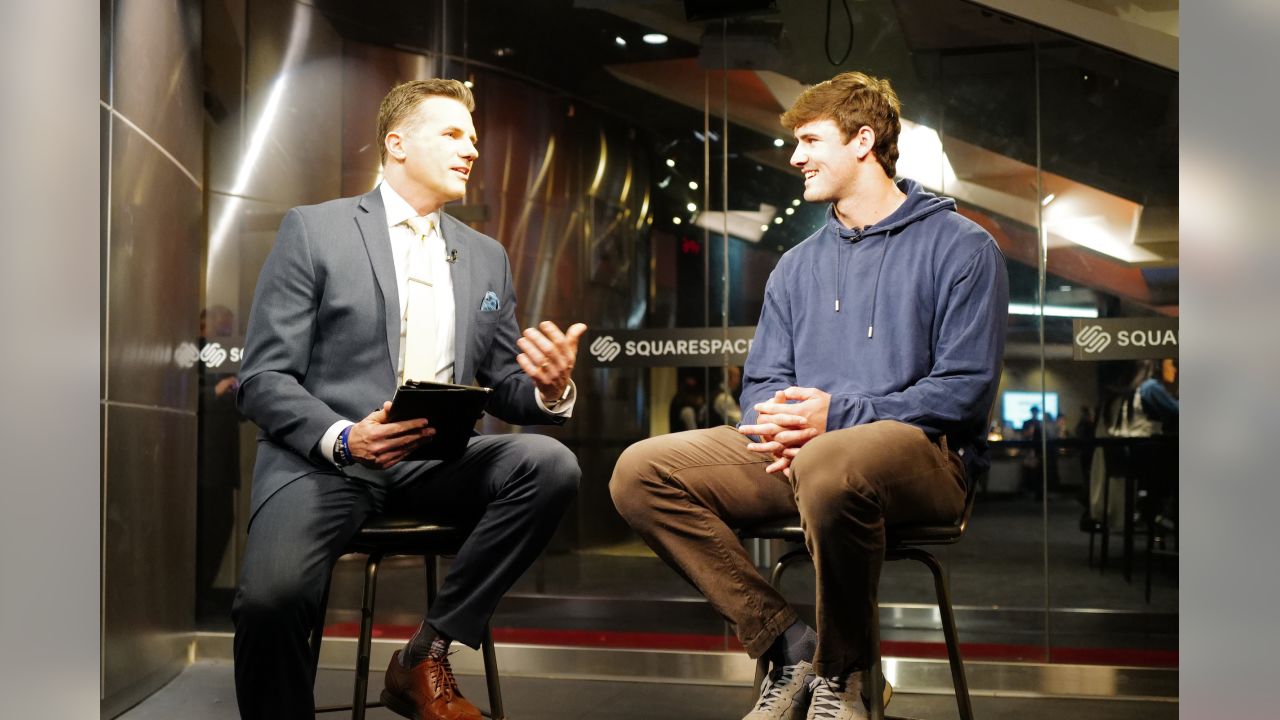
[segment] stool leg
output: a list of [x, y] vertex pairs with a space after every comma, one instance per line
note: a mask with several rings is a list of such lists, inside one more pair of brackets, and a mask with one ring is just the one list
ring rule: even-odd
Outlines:
[[501, 694], [495, 649], [492, 637], [491, 627], [486, 623], [482, 645], [483, 660], [490, 711], [489, 716], [495, 720], [505, 720], [505, 716]]
[[871, 664], [869, 669], [864, 675], [864, 687], [867, 693], [870, 720], [884, 720], [884, 681], [880, 642], [880, 617], [878, 599], [872, 603], [869, 631], [869, 640], [871, 656]]
[[439, 588], [438, 575], [438, 556], [434, 555], [424, 555], [423, 558], [426, 577], [426, 585], [427, 607], [430, 608], [434, 603]]
[[973, 714], [963, 663], [961, 656], [951, 600], [941, 565], [932, 554], [916, 548], [909, 548], [899, 552], [902, 556], [914, 559], [926, 565], [933, 575], [939, 610], [944, 632], [959, 714], [961, 720], [972, 720]]
[[371, 641], [378, 566], [382, 556], [379, 552], [369, 556], [366, 567], [364, 593], [361, 611], [361, 625], [358, 640], [356, 674], [352, 706], [352, 720], [364, 720], [367, 699], [367, 690], [371, 648]]

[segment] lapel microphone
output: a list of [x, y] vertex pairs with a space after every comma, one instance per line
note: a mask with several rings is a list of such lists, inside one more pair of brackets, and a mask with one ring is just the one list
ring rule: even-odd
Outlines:
[[447, 252], [446, 259], [447, 262], [452, 264], [457, 262], [459, 253], [457, 249], [452, 249]]

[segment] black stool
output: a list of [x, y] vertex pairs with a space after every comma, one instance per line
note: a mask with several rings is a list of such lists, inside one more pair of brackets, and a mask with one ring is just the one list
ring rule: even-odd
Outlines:
[[[434, 602], [438, 586], [436, 560], [440, 556], [454, 556], [470, 532], [470, 528], [426, 522], [418, 518], [387, 516], [375, 516], [370, 518], [349, 543], [344, 552], [367, 554], [360, 628], [357, 646], [356, 676], [352, 705], [317, 707], [316, 713], [351, 711], [353, 720], [363, 720], [366, 707], [382, 707], [382, 702], [367, 702], [367, 692], [377, 574], [380, 561], [387, 556], [400, 555], [423, 556], [426, 569], [428, 607]], [[501, 697], [496, 658], [490, 626], [486, 625], [482, 645], [482, 651], [490, 709], [484, 715], [495, 720], [505, 720]], [[311, 640], [313, 675], [317, 671], [329, 591], [326, 587]]]
[[[932, 573], [948, 653], [960, 720], [972, 720], [973, 715], [963, 663], [960, 655], [951, 598], [941, 565], [935, 557], [920, 546], [947, 545], [955, 543], [963, 536], [971, 516], [980, 479], [972, 476], [967, 484], [964, 511], [955, 524], [935, 526], [907, 526], [887, 528], [885, 561], [912, 559], [926, 565]], [[866, 691], [870, 704], [870, 720], [884, 720], [884, 681], [880, 648], [880, 627], [878, 606], [873, 606], [870, 628], [872, 660], [870, 675], [871, 685]], [[741, 539], [779, 539], [804, 544], [804, 536], [799, 517], [795, 516], [739, 529], [738, 534]], [[771, 585], [778, 590], [783, 572], [795, 560], [809, 557], [807, 549], [802, 547], [784, 554], [775, 565], [770, 578]], [[756, 684], [760, 683], [767, 669], [767, 662], [762, 656], [757, 663]]]

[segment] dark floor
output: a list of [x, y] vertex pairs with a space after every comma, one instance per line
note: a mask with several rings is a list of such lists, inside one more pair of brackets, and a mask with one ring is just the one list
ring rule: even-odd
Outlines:
[[[745, 687], [588, 681], [573, 681], [509, 677], [502, 680], [503, 695], [509, 716], [515, 720], [575, 720], [591, 718], [618, 720], [735, 720], [744, 714], [753, 700], [753, 693]], [[195, 664], [153, 696], [121, 716], [119, 720], [236, 720], [237, 716], [230, 662], [205, 661]], [[1178, 704], [1137, 701], [973, 697], [975, 715], [984, 720], [1078, 720], [1164, 720], [1177, 718]], [[940, 720], [958, 717], [952, 696], [895, 694], [890, 708], [891, 716], [923, 720]], [[349, 700], [352, 674], [348, 671], [323, 670], [318, 685], [317, 697], [321, 705]], [[459, 676], [463, 691], [484, 707], [483, 678], [476, 676]], [[368, 720], [389, 720], [400, 717], [382, 707], [368, 711]], [[371, 674], [370, 688], [381, 688], [381, 673]], [[350, 716], [337, 713], [317, 717], [334, 719]]]

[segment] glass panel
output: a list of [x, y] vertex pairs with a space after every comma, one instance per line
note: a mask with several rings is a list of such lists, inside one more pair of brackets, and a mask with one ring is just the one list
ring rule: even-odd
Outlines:
[[[1046, 390], [1059, 398], [1060, 414], [1044, 424], [1049, 442], [1045, 471], [1050, 579], [1051, 657], [1057, 661], [1177, 667], [1178, 580], [1177, 345], [1178, 287], [1177, 74], [1062, 37], [1042, 32], [1039, 42], [1042, 141], [1041, 234], [1046, 255], [1044, 377]], [[1119, 327], [1097, 325], [1094, 317], [1121, 323]], [[1144, 328], [1130, 336], [1133, 322]]]
[[[780, 256], [821, 226], [826, 208], [799, 201], [802, 181], [787, 163], [794, 145], [776, 120], [805, 85], [854, 68], [890, 79], [905, 104], [899, 173], [957, 200], [960, 212], [992, 233], [1008, 261], [1012, 305], [1002, 382], [992, 418], [992, 468], [983, 478], [971, 527], [960, 544], [942, 550], [968, 660], [1107, 659], [1079, 649], [1124, 647], [1165, 650], [1176, 644], [1176, 580], [1160, 551], [1176, 548], [1176, 504], [1168, 493], [1172, 450], [1165, 445], [1138, 459], [1162, 470], [1133, 481], [1134, 513], [1154, 528], [1152, 605], [1132, 597], [1145, 575], [1126, 586], [1116, 570], [1124, 533], [1107, 536], [1112, 559], [1105, 575], [1089, 569], [1079, 520], [1092, 470], [1081, 458], [1080, 405], [1096, 408], [1135, 376], [1135, 363], [1070, 361], [1071, 325], [1049, 311], [1058, 306], [1097, 308], [1101, 317], [1176, 316], [1176, 78], [955, 0], [850, 3], [853, 38], [838, 9], [831, 27], [803, 2], [781, 2], [777, 13], [689, 21], [682, 3], [531, 3], [515, 1], [377, 4], [353, 19], [335, 3], [224, 0], [204, 3], [208, 93], [206, 335], [238, 343], [260, 265], [288, 206], [367, 192], [380, 178], [374, 134], [378, 101], [396, 81], [442, 75], [472, 82], [481, 152], [465, 197], [448, 211], [504, 244], [512, 262], [520, 323], [586, 321], [596, 334], [691, 332], [705, 338], [748, 336], [761, 311], [765, 282]], [[499, 639], [672, 648], [732, 649], [735, 636], [689, 585], [646, 548], [614, 510], [607, 485], [620, 452], [643, 437], [733, 420], [741, 379], [737, 356], [703, 362], [657, 359], [622, 367], [602, 367], [584, 347], [575, 376], [582, 397], [566, 427], [520, 429], [555, 436], [577, 453], [584, 474], [579, 496], [543, 557], [502, 602], [494, 622]], [[201, 435], [202, 460], [201, 464], [202, 626], [226, 630], [254, 452], [253, 427], [234, 415], [216, 388], [234, 374], [227, 368], [204, 375]], [[943, 654], [929, 575], [916, 565], [889, 563], [881, 583], [885, 651], [898, 657]], [[406, 631], [422, 615], [422, 570], [415, 560], [384, 564], [378, 612], [386, 634]], [[1095, 213], [1064, 214], [1074, 195], [1106, 206], [1100, 217], [1123, 227], [1159, 260], [1117, 261], [1080, 233]], [[335, 573], [330, 622], [355, 620], [360, 567], [344, 560]], [[813, 612], [813, 571], [798, 568], [789, 574], [785, 593], [807, 616]], [[1108, 624], [1136, 618], [1157, 630], [1106, 640]], [[786, 548], [753, 542], [750, 550], [763, 569]], [[1144, 568], [1146, 533], [1135, 532], [1134, 568]], [[1041, 409], [1040, 435], [1028, 420], [1032, 404]], [[486, 432], [510, 429], [485, 419]]]
[[[1036, 92], [1031, 29], [969, 4], [944, 0], [923, 0], [897, 3], [905, 40], [917, 56], [919, 100], [906, 99], [899, 174], [916, 178], [930, 190], [956, 199], [958, 212], [990, 233], [1005, 255], [1012, 307], [1038, 304], [1036, 221]], [[978, 486], [972, 518], [960, 543], [937, 551], [947, 570], [966, 660], [1041, 661], [1046, 658], [1044, 635], [1045, 573], [1040, 483], [1031, 441], [1024, 439], [1024, 419], [1003, 414], [1001, 401], [1016, 392], [1039, 394], [1039, 317], [1011, 313], [1008, 320], [1005, 356], [988, 435], [990, 468], [973, 478]], [[914, 618], [913, 632], [901, 634], [900, 640], [927, 640], [925, 645], [904, 644], [903, 654], [940, 653], [941, 632], [929, 606], [936, 603], [928, 575], [914, 563], [895, 563], [883, 570], [882, 600], [896, 600], [904, 616]], [[894, 631], [884, 627], [885, 638], [895, 638]]]

